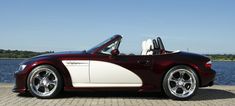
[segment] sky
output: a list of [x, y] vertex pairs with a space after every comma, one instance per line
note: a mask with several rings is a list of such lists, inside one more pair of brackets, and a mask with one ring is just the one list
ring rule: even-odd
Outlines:
[[167, 50], [179, 50], [205, 54], [218, 54], [235, 54], [235, 0], [114, 0], [47, 0], [0, 0], [0, 49], [6, 49], [38, 51], [76, 51], [88, 49], [108, 38], [118, 33], [124, 37], [120, 46], [120, 51], [124, 53], [140, 53], [142, 41], [150, 38], [154, 40], [157, 36], [161, 37]]

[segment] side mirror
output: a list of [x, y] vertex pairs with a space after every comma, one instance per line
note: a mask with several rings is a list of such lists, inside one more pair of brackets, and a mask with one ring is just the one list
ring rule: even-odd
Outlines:
[[118, 49], [115, 49], [111, 51], [111, 54], [114, 56], [120, 55], [118, 54], [120, 53]]

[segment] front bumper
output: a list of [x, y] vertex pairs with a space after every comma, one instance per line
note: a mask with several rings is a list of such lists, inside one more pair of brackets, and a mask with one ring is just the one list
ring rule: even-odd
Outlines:
[[13, 89], [11, 90], [14, 92], [21, 93], [25, 93], [27, 90], [26, 86], [27, 74], [25, 71], [18, 71], [14, 73], [15, 80], [15, 84]]

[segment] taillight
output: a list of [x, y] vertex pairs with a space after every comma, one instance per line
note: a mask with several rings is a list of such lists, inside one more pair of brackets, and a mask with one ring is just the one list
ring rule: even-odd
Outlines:
[[212, 61], [208, 61], [205, 65], [206, 68], [211, 68], [212, 66]]

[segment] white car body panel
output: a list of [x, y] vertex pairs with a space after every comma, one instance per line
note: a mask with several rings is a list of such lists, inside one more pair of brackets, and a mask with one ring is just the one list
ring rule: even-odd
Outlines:
[[90, 61], [90, 73], [91, 83], [95, 83], [112, 84], [142, 84], [142, 80], [134, 73], [127, 69], [118, 65], [112, 63], [101, 61]]
[[87, 60], [63, 60], [62, 62], [68, 70], [71, 77], [72, 83], [79, 83], [77, 82], [84, 83], [88, 83], [90, 82], [89, 73], [89, 61]]
[[69, 72], [72, 80], [72, 85], [75, 87], [141, 87], [142, 85], [142, 81], [136, 74], [129, 70], [125, 68], [115, 64], [107, 62], [102, 61], [88, 60], [62, 60], [63, 64], [65, 65]]

